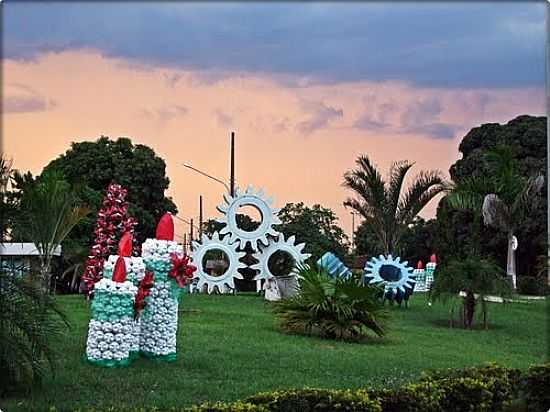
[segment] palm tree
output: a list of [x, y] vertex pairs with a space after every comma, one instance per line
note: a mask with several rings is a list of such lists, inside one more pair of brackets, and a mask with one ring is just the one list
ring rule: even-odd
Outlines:
[[472, 254], [477, 255], [479, 251], [480, 224], [482, 219], [486, 225], [491, 226], [506, 232], [508, 241], [507, 266], [507, 274], [511, 277], [514, 290], [516, 286], [515, 257], [516, 240], [514, 234], [518, 226], [523, 220], [526, 214], [535, 206], [544, 183], [544, 177], [540, 175], [526, 178], [517, 171], [517, 163], [511, 147], [502, 145], [488, 152], [485, 158], [487, 169], [484, 175], [467, 177], [445, 188], [448, 193], [446, 200], [452, 208], [469, 210], [474, 214], [473, 227], [473, 245]]
[[52, 297], [44, 294], [40, 287], [26, 278], [19, 278], [15, 276], [11, 272], [0, 267], [0, 396], [5, 395], [9, 391], [22, 388], [29, 389], [42, 380], [48, 367], [54, 373], [55, 359], [55, 351], [51, 341], [61, 334], [68, 324], [67, 319], [57, 306]]
[[502, 145], [495, 148], [486, 155], [486, 160], [489, 171], [494, 180], [494, 192], [488, 194], [483, 198], [482, 213], [485, 224], [506, 232], [508, 241], [507, 260], [507, 275], [511, 277], [514, 290], [516, 287], [515, 250], [517, 246], [517, 240], [514, 235], [517, 228], [523, 221], [527, 213], [531, 211], [538, 200], [544, 183], [544, 175], [533, 176], [526, 178], [519, 174], [516, 160], [511, 147]]
[[497, 295], [503, 297], [510, 295], [510, 287], [504, 276], [503, 270], [493, 263], [476, 255], [472, 255], [463, 260], [453, 259], [438, 268], [437, 276], [430, 290], [430, 298], [434, 300], [441, 300], [445, 301], [455, 298], [457, 294], [464, 292], [462, 319], [464, 329], [468, 329], [472, 326], [476, 306], [480, 302], [482, 310], [482, 323], [484, 328], [488, 327], [487, 319], [488, 309], [486, 298], [489, 294]]
[[[51, 280], [51, 262], [55, 251], [74, 227], [89, 213], [88, 209], [79, 205], [77, 196], [70, 186], [63, 178], [62, 174], [54, 169], [46, 172], [31, 184], [26, 184], [22, 190], [20, 215], [18, 219], [18, 228], [23, 236], [34, 243], [38, 251], [40, 262], [40, 279], [44, 292], [49, 291]], [[15, 179], [20, 179], [21, 175], [17, 175]]]
[[403, 186], [407, 174], [414, 164], [408, 161], [393, 162], [387, 182], [365, 154], [356, 159], [357, 168], [344, 174], [344, 186], [354, 191], [358, 198], [349, 198], [344, 202], [344, 206], [350, 207], [359, 213], [372, 228], [381, 244], [386, 255], [398, 252], [399, 242], [405, 230], [423, 208], [436, 196], [444, 190], [445, 182], [439, 171], [421, 171], [414, 179], [404, 194], [402, 194]]

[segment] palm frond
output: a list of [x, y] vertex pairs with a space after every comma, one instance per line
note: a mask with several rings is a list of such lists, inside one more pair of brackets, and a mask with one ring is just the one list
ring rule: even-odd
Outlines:
[[445, 181], [439, 171], [421, 171], [416, 177], [408, 189], [402, 200], [399, 202], [398, 211], [399, 220], [406, 224], [410, 223], [419, 212], [436, 196], [444, 191], [445, 187]]

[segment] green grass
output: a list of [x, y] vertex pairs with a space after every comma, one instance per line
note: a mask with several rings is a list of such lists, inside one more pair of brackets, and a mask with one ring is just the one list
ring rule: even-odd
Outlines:
[[32, 396], [0, 400], [0, 408], [5, 411], [44, 410], [53, 405], [60, 411], [82, 408], [115, 406], [122, 407], [145, 406], [167, 407], [188, 405], [208, 400], [235, 400], [263, 391], [292, 387], [349, 388], [386, 385], [390, 386], [417, 379], [421, 370], [433, 368], [474, 366], [491, 360], [507, 366], [524, 368], [533, 363], [544, 362], [546, 353], [545, 333], [546, 303], [542, 302], [490, 305], [490, 329], [469, 331], [446, 327], [448, 308], [438, 304], [428, 307], [424, 295], [415, 295], [407, 308], [391, 308], [390, 334], [383, 341], [375, 338], [367, 344], [337, 342], [279, 333], [267, 303], [256, 295], [222, 296], [185, 295], [180, 310], [180, 323], [178, 333], [178, 360], [173, 363], [161, 363], [140, 359], [126, 369], [104, 369], [91, 366], [83, 361], [89, 309], [81, 296], [58, 297], [71, 322], [72, 328], [58, 345], [59, 361], [57, 377], [46, 380], [44, 387]]

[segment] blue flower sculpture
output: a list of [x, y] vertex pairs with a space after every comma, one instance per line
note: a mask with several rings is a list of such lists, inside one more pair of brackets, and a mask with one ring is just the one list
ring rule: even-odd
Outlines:
[[399, 257], [394, 258], [390, 255], [386, 256], [381, 255], [378, 257], [374, 257], [365, 263], [364, 274], [365, 283], [370, 284], [379, 285], [384, 287], [383, 298], [385, 300], [395, 301], [400, 304], [403, 300], [408, 301], [408, 299], [413, 292], [416, 281], [415, 277], [413, 273], [413, 268], [409, 266], [407, 261], [401, 262]]

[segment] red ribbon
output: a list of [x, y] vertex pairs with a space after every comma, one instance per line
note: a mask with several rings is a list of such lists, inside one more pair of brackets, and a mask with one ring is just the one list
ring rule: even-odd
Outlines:
[[193, 276], [193, 274], [197, 268], [193, 265], [189, 264], [189, 256], [184, 256], [180, 259], [175, 253], [171, 253], [171, 257], [172, 267], [168, 275], [169, 277], [174, 278], [179, 288], [182, 288], [189, 283]]
[[135, 298], [134, 305], [134, 317], [138, 318], [140, 313], [146, 305], [145, 298], [150, 294], [150, 290], [153, 286], [153, 273], [148, 271], [147, 270], [144, 277], [138, 285], [138, 290]]

